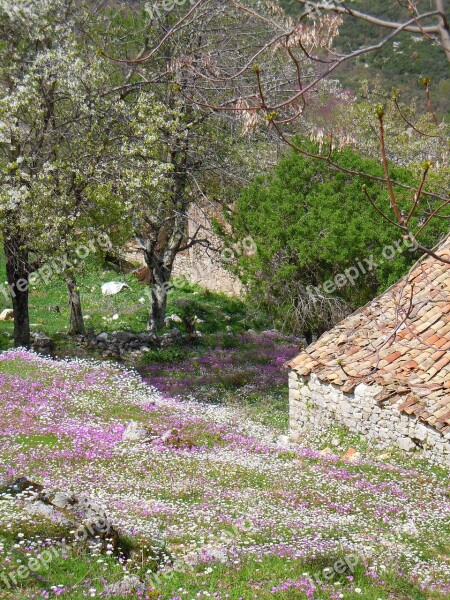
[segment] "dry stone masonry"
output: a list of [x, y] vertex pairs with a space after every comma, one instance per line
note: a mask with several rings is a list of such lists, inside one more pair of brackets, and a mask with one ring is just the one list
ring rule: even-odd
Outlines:
[[417, 417], [412, 417], [401, 413], [397, 406], [378, 402], [375, 397], [383, 391], [379, 385], [369, 386], [362, 383], [357, 386], [353, 393], [345, 393], [337, 386], [330, 383], [322, 382], [313, 373], [309, 378], [298, 375], [295, 371], [291, 371], [289, 378], [290, 439], [294, 442], [301, 442], [306, 432], [320, 432], [335, 424], [344, 426], [354, 433], [361, 434], [377, 444], [379, 448], [399, 448], [407, 452], [416, 451], [432, 461], [450, 466], [450, 432], [442, 435], [432, 428], [420, 422]]
[[[177, 255], [175, 261], [172, 273], [173, 278], [183, 277], [189, 282], [213, 292], [221, 292], [233, 296], [241, 296], [244, 292], [242, 284], [238, 278], [227, 269], [220, 251], [209, 249], [201, 245], [195, 245]], [[207, 208], [192, 206], [189, 211], [186, 236], [191, 237], [195, 235], [196, 231], [200, 228], [202, 232], [202, 237], [206, 238], [213, 249], [222, 248], [223, 242], [213, 233], [212, 218], [222, 219], [220, 213], [214, 212]], [[138, 264], [145, 265], [142, 248], [130, 242], [126, 248], [125, 255], [126, 259]]]

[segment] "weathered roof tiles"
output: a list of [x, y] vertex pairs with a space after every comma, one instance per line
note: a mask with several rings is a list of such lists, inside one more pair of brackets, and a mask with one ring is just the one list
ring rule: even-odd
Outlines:
[[[413, 267], [408, 275], [381, 295], [337, 325], [296, 357], [288, 365], [304, 377], [314, 373], [322, 380], [341, 387], [344, 392], [351, 392], [359, 383], [378, 384], [385, 388], [384, 397], [401, 411], [413, 415], [442, 433], [450, 431], [450, 264], [427, 255]], [[435, 253], [446, 260], [450, 260], [450, 235]]]

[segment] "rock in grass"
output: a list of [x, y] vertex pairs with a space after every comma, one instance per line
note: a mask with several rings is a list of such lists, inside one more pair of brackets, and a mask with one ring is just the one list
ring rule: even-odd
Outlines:
[[140, 442], [149, 440], [152, 437], [149, 429], [140, 423], [133, 421], [131, 421], [127, 426], [122, 436], [122, 441], [135, 442]]
[[[83, 542], [89, 545], [100, 545], [104, 549], [110, 547], [117, 553], [121, 553], [121, 545], [119, 536], [107, 514], [97, 503], [86, 496], [59, 491], [49, 491], [41, 485], [31, 481], [25, 477], [21, 477], [0, 490], [1, 493], [17, 498], [17, 501], [22, 503], [24, 509], [28, 514], [38, 516], [53, 522], [74, 530], [75, 542]], [[67, 537], [71, 537], [68, 532]]]
[[0, 314], [0, 321], [13, 321], [14, 319], [14, 311], [11, 309], [4, 309]]
[[360, 453], [358, 452], [353, 448], [349, 448], [346, 453], [342, 456], [342, 460], [346, 461], [351, 462], [357, 461], [360, 457]]
[[397, 442], [398, 447], [406, 452], [410, 452], [414, 450], [416, 450], [417, 446], [416, 445], [412, 439], [408, 437], [400, 437]]
[[137, 592], [142, 592], [146, 590], [145, 584], [140, 581], [139, 577], [132, 575], [128, 575], [116, 583], [107, 585], [104, 590], [104, 594], [107, 596], [120, 596], [133, 595]]
[[390, 458], [392, 456], [388, 453], [384, 453], [378, 456], [377, 455], [377, 460], [386, 460]]
[[288, 447], [290, 444], [289, 436], [287, 435], [280, 435], [277, 439], [277, 445], [284, 447]]
[[319, 454], [322, 456], [327, 456], [333, 454], [331, 448], [327, 447], [321, 450], [320, 450]]
[[31, 340], [33, 349], [38, 353], [45, 355], [52, 355], [54, 348], [54, 343], [52, 339], [44, 334], [40, 333], [31, 333]]
[[109, 337], [107, 332], [102, 332], [96, 336], [96, 341], [101, 342], [107, 342]]
[[126, 289], [130, 290], [131, 288], [126, 283], [120, 282], [108, 282], [103, 284], [101, 288], [103, 296], [107, 296], [119, 294], [122, 290]]

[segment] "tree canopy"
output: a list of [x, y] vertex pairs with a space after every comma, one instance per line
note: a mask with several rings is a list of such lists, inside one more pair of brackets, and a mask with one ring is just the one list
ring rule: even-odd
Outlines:
[[[271, 173], [259, 177], [241, 193], [234, 209], [229, 215], [236, 238], [251, 235], [258, 250], [253, 256], [240, 256], [237, 268], [246, 283], [253, 298], [261, 298], [278, 321], [298, 331], [320, 330], [339, 318], [346, 311], [365, 303], [406, 273], [409, 266], [418, 258], [417, 247], [413, 239], [406, 238], [396, 226], [383, 220], [367, 198], [368, 193], [376, 207], [385, 212], [389, 206], [388, 194], [383, 184], [344, 172], [330, 170], [329, 165], [292, 151], [282, 158]], [[382, 166], [375, 160], [364, 158], [348, 148], [333, 153], [333, 160], [346, 169], [382, 175]], [[423, 243], [434, 245], [447, 228], [446, 219], [433, 221], [433, 227], [424, 232]], [[413, 185], [417, 183], [414, 174], [404, 168], [392, 166], [392, 178], [404, 184]], [[407, 210], [408, 198], [404, 189], [397, 188], [400, 208]], [[311, 152], [317, 151], [317, 147], [307, 141], [302, 141]]]

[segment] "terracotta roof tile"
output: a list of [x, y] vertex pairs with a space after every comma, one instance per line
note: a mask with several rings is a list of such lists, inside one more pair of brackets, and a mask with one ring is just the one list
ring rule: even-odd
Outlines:
[[[410, 275], [404, 278], [380, 296], [337, 325], [290, 362], [290, 367], [306, 377], [313, 372], [322, 380], [339, 386], [346, 392], [351, 392], [361, 382], [378, 384], [386, 388], [386, 397], [402, 411], [408, 414], [415, 415], [444, 434], [450, 431], [450, 265], [427, 256], [410, 271]], [[450, 235], [435, 253], [450, 258]]]

